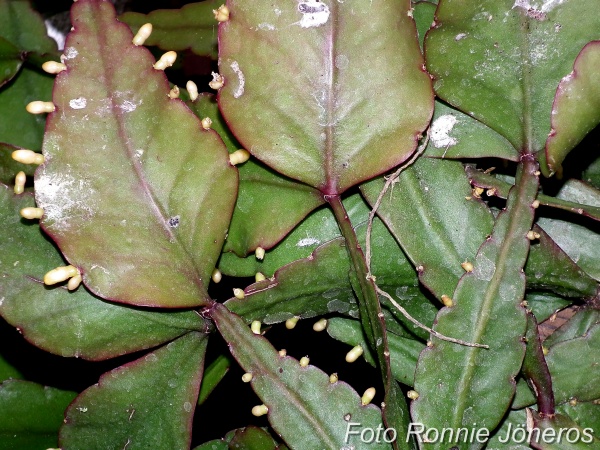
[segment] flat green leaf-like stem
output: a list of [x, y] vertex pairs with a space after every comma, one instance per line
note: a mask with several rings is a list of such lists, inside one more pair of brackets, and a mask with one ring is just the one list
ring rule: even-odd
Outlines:
[[572, 72], [565, 76], [558, 86], [553, 106], [551, 123], [552, 128], [546, 144], [545, 157], [540, 163], [545, 175], [562, 171], [562, 162], [568, 153], [596, 126], [600, 123], [600, 75], [599, 69], [600, 65], [600, 39], [589, 43], [583, 48], [575, 61]]
[[[243, 257], [254, 251], [258, 247], [269, 249], [276, 245], [314, 209], [325, 202], [319, 192], [315, 189], [277, 173], [252, 157], [251, 159], [237, 166], [240, 178], [238, 195], [223, 252], [233, 252], [237, 255]], [[213, 121], [211, 126], [222, 138], [230, 153], [239, 149], [240, 145], [232, 135], [219, 111], [215, 96], [211, 94], [204, 94], [194, 101], [185, 101], [189, 108], [201, 119], [208, 117]], [[265, 273], [270, 271], [261, 268], [251, 273], [261, 270]]]
[[[529, 241], [526, 236], [533, 222], [534, 209], [531, 205], [537, 193], [537, 165], [529, 154], [520, 166], [516, 185], [510, 193], [507, 208], [498, 217], [492, 234], [480, 248], [474, 261], [474, 270], [461, 278], [454, 294], [452, 307], [442, 309], [438, 315], [435, 330], [447, 336], [457, 337], [465, 341], [490, 345], [489, 349], [484, 349], [462, 346], [434, 339], [433, 344], [421, 353], [415, 377], [415, 389], [420, 395], [411, 405], [413, 419], [424, 424], [426, 428], [457, 430], [464, 427], [486, 428], [491, 431], [499, 424], [509, 406], [515, 390], [515, 378], [520, 370], [525, 351], [523, 340], [526, 328], [526, 311], [520, 304], [525, 294], [525, 277], [522, 270], [529, 250]], [[451, 443], [439, 440], [435, 443], [424, 444], [425, 448], [446, 449]], [[460, 448], [468, 448], [467, 444], [451, 441]], [[473, 443], [474, 447], [481, 448], [481, 444]]]
[[22, 219], [19, 212], [22, 208], [34, 206], [33, 196], [29, 193], [16, 196], [11, 188], [0, 184], [0, 233], [3, 237], [0, 247], [0, 271], [4, 276], [0, 285], [0, 315], [13, 326], [18, 327], [26, 339], [45, 350], [66, 357], [74, 356], [94, 360], [101, 360], [156, 346], [173, 339], [192, 330], [204, 331], [209, 324], [192, 311], [156, 311], [116, 304], [102, 300], [92, 295], [82, 286], [71, 293], [64, 287], [49, 289], [42, 282], [45, 273], [52, 268], [64, 265], [64, 261], [56, 248], [41, 231], [36, 221]]
[[56, 446], [58, 442], [58, 431], [63, 422], [63, 412], [75, 397], [76, 393], [43, 386], [28, 381], [12, 380], [0, 384], [0, 450], [37, 450]]
[[361, 441], [357, 435], [349, 435], [350, 440], [345, 440], [350, 423], [361, 423], [360, 427], [377, 428], [381, 423], [381, 411], [373, 405], [362, 406], [358, 394], [344, 382], [330, 383], [328, 375], [312, 365], [301, 367], [298, 361], [288, 356], [282, 358], [266, 339], [253, 333], [242, 319], [227, 310], [223, 305], [215, 303], [208, 311], [237, 361], [245, 371], [252, 374], [251, 385], [262, 401], [268, 408], [268, 418], [273, 428], [286, 442], [291, 448], [337, 450], [349, 445], [355, 448], [368, 450], [390, 448], [389, 443], [366, 443]]
[[226, 81], [219, 94], [220, 107], [231, 129], [248, 151], [279, 172], [316, 188], [326, 195], [340, 194], [349, 187], [383, 172], [406, 160], [415, 149], [419, 135], [426, 127], [433, 110], [432, 82], [424, 71], [414, 21], [409, 17], [410, 1], [404, 0], [391, 2], [383, 0], [311, 1], [279, 3], [275, 6], [270, 0], [256, 0], [251, 2], [228, 1], [230, 20], [219, 25], [219, 69]]
[[600, 440], [593, 435], [593, 430], [589, 428], [584, 429], [568, 417], [559, 414], [551, 416], [545, 415], [533, 410], [527, 409], [528, 421], [532, 427], [540, 430], [534, 433], [530, 443], [531, 448], [539, 450], [580, 450], [595, 449], [600, 447]]
[[110, 2], [82, 0], [73, 5], [72, 14], [74, 30], [67, 38], [64, 58], [67, 70], [57, 75], [53, 95], [56, 111], [49, 115], [43, 150], [47, 162], [37, 170], [35, 181], [36, 201], [44, 211], [42, 226], [56, 241], [68, 260], [82, 272], [85, 285], [102, 298], [143, 306], [183, 307], [201, 305], [208, 300], [206, 287], [222, 247], [233, 208], [237, 189], [237, 172], [229, 163], [225, 146], [215, 132], [203, 130], [198, 119], [180, 101], [168, 99], [169, 87], [164, 73], [152, 67], [154, 60], [147, 48], [133, 46], [130, 28], [116, 20], [114, 8]]
[[209, 56], [216, 59], [217, 55], [217, 22], [212, 11], [224, 3], [223, 0], [208, 0], [195, 3], [187, 4], [180, 9], [156, 10], [147, 15], [135, 12], [127, 12], [118, 18], [129, 25], [135, 33], [144, 23], [153, 23], [153, 32], [146, 41], [145, 45], [158, 47], [165, 50], [172, 50], [176, 51], [190, 49], [193, 53], [203, 56]]
[[502, 135], [519, 151], [537, 152], [543, 150], [550, 130], [551, 111], [557, 85], [572, 69], [573, 62], [584, 45], [600, 36], [600, 15], [589, 12], [597, 8], [597, 0], [564, 1], [510, 0], [440, 0], [436, 15], [436, 25], [425, 37], [425, 51], [428, 71], [434, 76], [434, 87], [439, 97], [482, 122]]
[[207, 342], [205, 335], [192, 332], [130, 363], [103, 375], [98, 383], [84, 391], [69, 407], [65, 416], [65, 423], [60, 432], [61, 448], [94, 450], [111, 449], [143, 450], [152, 449], [186, 449], [190, 446], [192, 420], [202, 375], [202, 365]]
[[[464, 271], [460, 264], [472, 260], [481, 244], [492, 229], [493, 217], [485, 205], [475, 199], [466, 200], [472, 193], [461, 163], [454, 161], [445, 161], [427, 158], [421, 158], [410, 167], [403, 171], [385, 195], [377, 212], [418, 270], [421, 282], [439, 298], [443, 295], [451, 295]], [[375, 203], [384, 183], [381, 178], [361, 185], [361, 190], [371, 205]]]

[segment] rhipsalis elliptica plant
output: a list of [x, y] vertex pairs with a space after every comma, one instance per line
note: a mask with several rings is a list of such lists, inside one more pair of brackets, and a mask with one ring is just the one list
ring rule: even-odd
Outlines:
[[[598, 0], [274, 0], [208, 0], [176, 8], [117, 15], [111, 1], [79, 0], [71, 6], [71, 29], [61, 50], [47, 34], [41, 17], [26, 0], [0, 0], [0, 194], [1, 200], [0, 315], [32, 344], [55, 355], [99, 361], [120, 357], [95, 385], [75, 392], [33, 383], [10, 348], [23, 343], [12, 334], [0, 346], [0, 449], [234, 449], [600, 449], [600, 227], [600, 157], [597, 144], [600, 115], [600, 20]], [[308, 359], [323, 352], [303, 340], [305, 357], [274, 348], [271, 328], [293, 328], [305, 321], [347, 346], [347, 352], [325, 356], [341, 373], [327, 373]], [[235, 412], [242, 402], [220, 387], [234, 384], [257, 406], [245, 408], [244, 426], [219, 418], [232, 432], [210, 435], [211, 398]], [[363, 376], [360, 392], [345, 382], [341, 369], [363, 358], [378, 370]], [[213, 294], [222, 277], [227, 281], [230, 300]]]

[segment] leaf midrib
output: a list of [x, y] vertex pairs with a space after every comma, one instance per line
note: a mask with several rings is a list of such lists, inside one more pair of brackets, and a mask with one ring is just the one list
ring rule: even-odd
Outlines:
[[[126, 159], [130, 163], [138, 182], [146, 196], [147, 202], [145, 202], [157, 220], [156, 221], [170, 243], [176, 243], [184, 256], [188, 260], [186, 266], [194, 268], [195, 276], [192, 281], [199, 287], [201, 292], [205, 291], [201, 275], [196, 265], [194, 259], [178, 237], [167, 224], [168, 218], [150, 186], [146, 180], [141, 165], [141, 161], [138, 160], [127, 136], [123, 120], [126, 113], [116, 106], [112, 92], [116, 92], [114, 71], [110, 62], [115, 60], [110, 55], [111, 48], [106, 42], [106, 34], [103, 30], [109, 29], [113, 26], [127, 26], [123, 24], [118, 25], [102, 22], [89, 21], [94, 24], [94, 32], [97, 36], [99, 61], [104, 69], [105, 78], [111, 104], [111, 111], [118, 128], [118, 136], [121, 142], [121, 146], [126, 152]], [[95, 10], [95, 16], [105, 20], [107, 15]], [[91, 9], [99, 9], [103, 7], [103, 3], [91, 5]]]

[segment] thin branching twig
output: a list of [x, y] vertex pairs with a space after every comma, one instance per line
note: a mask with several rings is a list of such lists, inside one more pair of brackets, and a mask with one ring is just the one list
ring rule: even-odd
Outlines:
[[371, 272], [371, 259], [372, 255], [371, 242], [371, 235], [374, 217], [383, 199], [389, 188], [396, 180], [401, 173], [418, 159], [427, 147], [429, 140], [429, 128], [426, 136], [413, 156], [392, 174], [386, 178], [386, 182], [369, 214], [366, 236], [365, 255], [368, 272], [367, 277], [373, 284], [377, 293], [388, 299], [394, 307], [398, 309], [405, 318], [418, 327], [428, 332], [434, 336], [442, 340], [470, 347], [485, 348], [489, 348], [488, 345], [473, 343], [446, 336], [421, 323], [410, 315], [390, 294], [380, 288], [376, 283], [376, 279]]

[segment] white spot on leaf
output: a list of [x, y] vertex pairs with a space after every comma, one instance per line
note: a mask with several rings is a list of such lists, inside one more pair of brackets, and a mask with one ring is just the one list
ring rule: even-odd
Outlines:
[[71, 225], [72, 219], [77, 218], [76, 224], [82, 219], [86, 220], [92, 217], [95, 213], [92, 202], [92, 198], [95, 192], [88, 181], [84, 178], [80, 177], [75, 177], [67, 172], [62, 173], [50, 174], [43, 171], [38, 177], [35, 183], [36, 201], [39, 207], [44, 208], [44, 222], [48, 223], [54, 228], [68, 229]]
[[70, 60], [68, 59], [72, 59], [78, 56], [78, 51], [73, 47], [69, 47], [65, 49], [63, 54], [64, 58], [65, 59]]
[[238, 86], [236, 90], [235, 90], [233, 94], [234, 98], [239, 98], [244, 93], [245, 81], [245, 77], [243, 73], [239, 67], [239, 65], [237, 61], [233, 61], [230, 66], [231, 68], [237, 76], [238, 78]]
[[137, 107], [137, 106], [134, 102], [127, 100], [120, 105], [119, 104], [119, 108], [123, 110], [125, 112], [130, 112], [134, 111]]
[[450, 136], [449, 135], [457, 121], [456, 117], [450, 114], [437, 118], [433, 123], [430, 132], [430, 139], [435, 148], [446, 148], [457, 144], [457, 139]]
[[300, 240], [296, 245], [298, 247], [303, 247], [310, 246], [315, 244], [319, 244], [321, 242], [317, 239], [308, 237]]
[[325, 4], [318, 0], [309, 0], [298, 3], [298, 11], [303, 14], [302, 18], [299, 23], [302, 28], [318, 27], [326, 23], [328, 20], [330, 14], [329, 7]]
[[87, 99], [83, 97], [81, 97], [74, 99], [70, 100], [69, 105], [72, 109], [82, 109], [86, 107], [87, 103]]
[[269, 31], [273, 31], [277, 28], [273, 25], [269, 23], [262, 23], [258, 25], [258, 29], [263, 30]]

